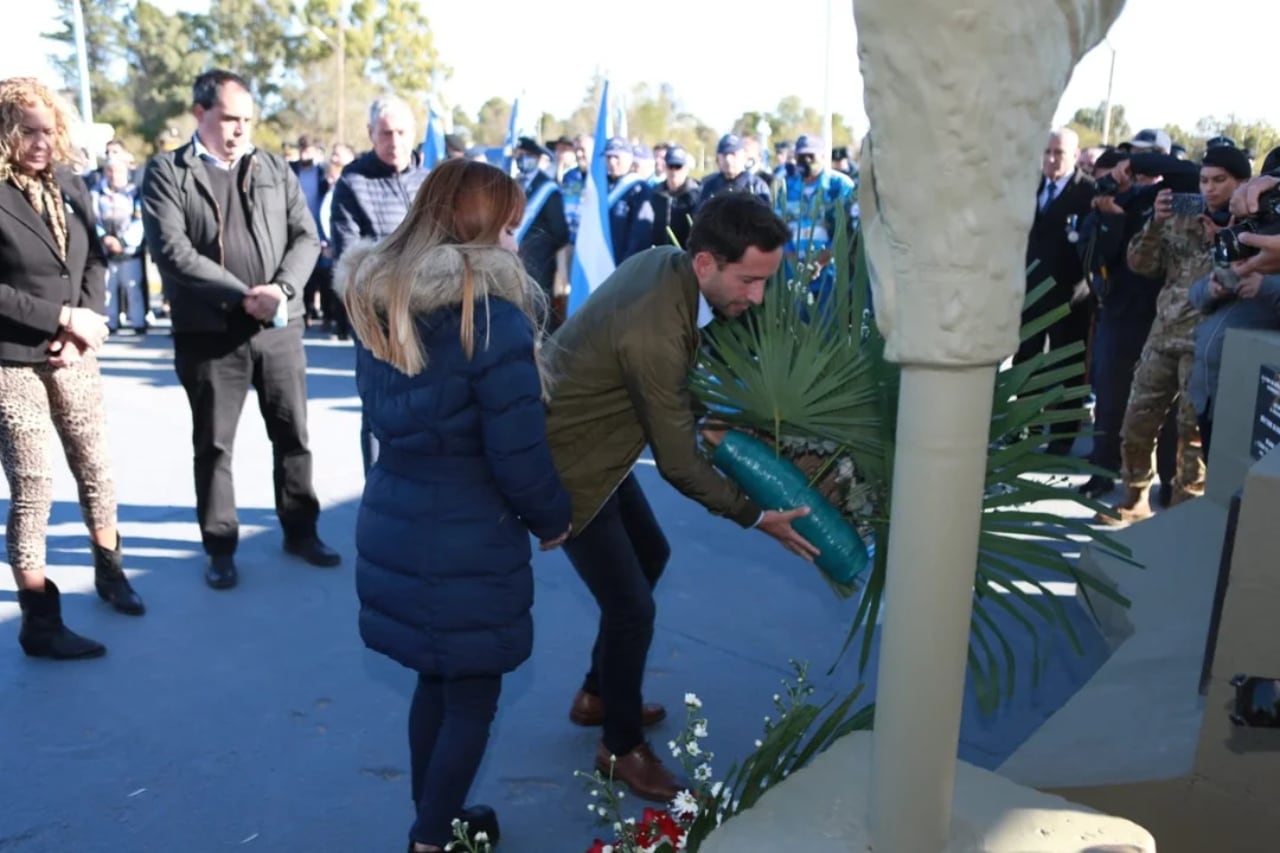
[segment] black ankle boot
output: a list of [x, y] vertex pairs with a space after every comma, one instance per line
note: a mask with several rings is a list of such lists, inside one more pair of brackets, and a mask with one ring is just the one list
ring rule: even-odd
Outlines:
[[477, 834], [482, 832], [486, 835], [489, 848], [496, 848], [500, 839], [500, 829], [496, 812], [488, 805], [476, 805], [465, 808], [460, 816], [460, 820], [467, 824], [467, 834], [474, 846]]
[[141, 598], [132, 588], [122, 569], [122, 540], [117, 534], [117, 542], [113, 551], [99, 545], [91, 540], [94, 559], [95, 577], [95, 587], [100, 598], [109, 603], [119, 612], [130, 615], [142, 615], [145, 611], [145, 606]]
[[20, 645], [27, 655], [61, 660], [100, 657], [107, 651], [102, 644], [81, 636], [66, 628], [61, 618], [60, 595], [58, 588], [51, 580], [46, 579], [43, 591], [20, 589], [18, 595], [22, 616], [22, 624], [19, 636]]

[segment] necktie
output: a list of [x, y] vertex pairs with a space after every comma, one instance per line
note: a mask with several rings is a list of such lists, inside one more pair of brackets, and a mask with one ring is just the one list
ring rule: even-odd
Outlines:
[[1041, 207], [1041, 211], [1045, 211], [1052, 202], [1056, 193], [1056, 182], [1052, 181], [1049, 181], [1045, 189], [1044, 201]]

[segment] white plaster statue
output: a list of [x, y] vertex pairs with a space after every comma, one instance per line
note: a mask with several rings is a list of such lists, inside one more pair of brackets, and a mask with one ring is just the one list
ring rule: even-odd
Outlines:
[[897, 362], [942, 365], [996, 364], [1016, 349], [1025, 281], [1025, 245], [1034, 214], [1034, 197], [1045, 136], [1075, 63], [1104, 37], [1124, 3], [1118, 0], [855, 0], [854, 7], [870, 134], [862, 150], [860, 203], [878, 322], [887, 340], [887, 357]]

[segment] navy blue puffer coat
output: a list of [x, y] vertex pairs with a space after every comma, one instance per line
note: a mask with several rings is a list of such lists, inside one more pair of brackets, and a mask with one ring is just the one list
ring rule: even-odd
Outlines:
[[[433, 250], [415, 279], [411, 307], [428, 362], [423, 372], [409, 377], [357, 343], [357, 383], [365, 414], [379, 445], [379, 456], [368, 477], [358, 515], [356, 538], [360, 629], [366, 645], [421, 673], [452, 677], [510, 672], [531, 655], [533, 586], [530, 535], [551, 540], [569, 528], [570, 500], [558, 479], [547, 444], [541, 386], [535, 362], [533, 325], [521, 308], [528, 280], [514, 255], [501, 249], [443, 247]], [[477, 283], [475, 352], [469, 360], [460, 345], [461, 257], [470, 257]], [[363, 286], [361, 264], [370, 250], [365, 246], [344, 257], [339, 273], [344, 287]]]

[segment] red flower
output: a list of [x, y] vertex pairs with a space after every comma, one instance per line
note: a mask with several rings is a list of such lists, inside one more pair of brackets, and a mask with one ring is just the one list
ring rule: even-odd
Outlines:
[[607, 843], [597, 838], [591, 847], [586, 853], [603, 853], [603, 849]]
[[684, 830], [679, 826], [669, 812], [652, 808], [646, 808], [643, 813], [642, 818], [637, 828], [637, 842], [643, 846], [648, 846], [665, 839], [675, 849], [684, 834]]

